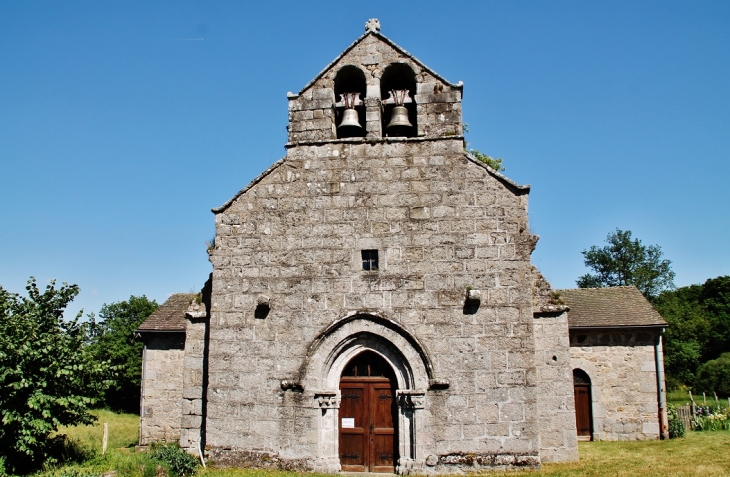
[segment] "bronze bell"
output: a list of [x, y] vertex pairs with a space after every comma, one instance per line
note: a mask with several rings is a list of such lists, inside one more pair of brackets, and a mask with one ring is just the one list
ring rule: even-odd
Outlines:
[[391, 120], [386, 129], [390, 130], [392, 128], [400, 127], [411, 128], [412, 124], [409, 122], [408, 115], [408, 109], [404, 106], [395, 106], [392, 111]]
[[354, 109], [345, 109], [343, 113], [343, 118], [341, 122], [338, 127], [338, 129], [341, 128], [353, 127], [361, 129], [362, 127], [359, 122], [359, 117], [358, 112]]

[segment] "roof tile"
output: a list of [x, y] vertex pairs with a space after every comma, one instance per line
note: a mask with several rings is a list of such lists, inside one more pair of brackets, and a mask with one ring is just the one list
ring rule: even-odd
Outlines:
[[666, 322], [635, 286], [622, 286], [620, 287], [569, 289], [559, 290], [560, 295], [570, 308], [568, 315], [569, 327], [604, 327], [627, 326], [667, 326]]
[[187, 323], [185, 316], [188, 309], [195, 297], [195, 294], [183, 293], [172, 295], [154, 312], [138, 327], [138, 331], [142, 332], [147, 331], [185, 331]]

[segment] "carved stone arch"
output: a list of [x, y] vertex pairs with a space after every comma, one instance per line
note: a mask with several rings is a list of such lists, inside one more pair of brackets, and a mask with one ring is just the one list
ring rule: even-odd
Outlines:
[[426, 351], [414, 336], [397, 323], [378, 313], [368, 312], [354, 312], [333, 323], [322, 331], [309, 346], [306, 357], [300, 368], [299, 381], [305, 390], [312, 393], [314, 407], [319, 409], [316, 421], [319, 428], [318, 437], [320, 453], [315, 471], [339, 472], [341, 468], [339, 456], [339, 409], [341, 394], [339, 390], [339, 383], [345, 366], [355, 357], [365, 351], [373, 352], [383, 358], [393, 369], [397, 384], [396, 394], [398, 403], [397, 444], [399, 458], [395, 470], [399, 474], [415, 473], [422, 467], [424, 459], [420, 436], [429, 426], [428, 416], [419, 411], [426, 407], [426, 391], [432, 379], [433, 367]]
[[312, 389], [326, 389], [336, 385], [343, 368], [348, 361], [362, 350], [369, 349], [380, 355], [394, 368], [400, 389], [427, 389], [434, 378], [433, 365], [423, 345], [409, 332], [399, 324], [377, 313], [371, 312], [354, 312], [336, 321], [324, 329], [311, 343], [299, 372], [299, 381], [306, 387]]

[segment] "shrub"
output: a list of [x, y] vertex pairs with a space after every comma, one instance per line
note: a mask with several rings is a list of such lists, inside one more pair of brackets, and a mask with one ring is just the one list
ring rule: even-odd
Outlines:
[[685, 437], [685, 428], [684, 424], [678, 415], [677, 411], [676, 406], [670, 403], [668, 406], [669, 439], [677, 438], [681, 438]]
[[47, 463], [52, 464], [59, 461], [55, 456], [59, 441], [50, 437], [61, 426], [88, 424], [96, 419], [88, 410], [100, 395], [111, 383], [108, 363], [97, 361], [87, 346], [88, 326], [80, 321], [81, 313], [71, 320], [64, 320], [64, 310], [79, 292], [78, 286], [65, 284], [57, 289], [53, 281], [42, 291], [32, 277], [26, 287], [28, 298], [7, 291], [0, 286], [0, 391], [0, 450], [5, 458], [4, 465], [8, 473], [18, 474], [32, 471]]
[[178, 443], [169, 443], [155, 448], [153, 452], [152, 457], [165, 465], [172, 476], [179, 477], [189, 477], [195, 474], [198, 468], [198, 460], [180, 447]]
[[724, 408], [718, 405], [714, 406], [698, 406], [692, 419], [691, 424], [693, 430], [702, 431], [730, 430], [730, 408]]

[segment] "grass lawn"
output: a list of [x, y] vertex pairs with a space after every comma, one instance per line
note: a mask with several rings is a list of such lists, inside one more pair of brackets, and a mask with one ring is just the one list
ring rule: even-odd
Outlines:
[[[544, 464], [540, 471], [487, 472], [479, 475], [517, 477], [522, 476], [545, 477], [564, 477], [577, 476], [600, 477], [659, 476], [663, 477], [696, 476], [709, 477], [730, 475], [730, 432], [726, 431], [709, 432], [688, 432], [686, 438], [666, 441], [616, 442], [587, 442], [579, 444], [581, 460], [577, 463], [559, 464]], [[85, 474], [117, 470], [117, 477], [154, 477], [155, 467], [145, 453], [135, 453], [133, 447], [136, 442], [139, 417], [135, 415], [116, 414], [106, 411], [98, 411], [99, 423], [92, 426], [81, 426], [60, 431], [79, 441], [80, 445], [93, 449], [94, 457], [82, 464], [70, 465], [63, 468], [47, 471], [45, 475], [60, 475], [72, 470]], [[316, 477], [316, 474], [300, 474], [289, 472], [237, 469], [209, 469], [200, 473], [200, 477], [295, 477], [299, 476]], [[102, 422], [109, 422], [109, 449], [106, 456], [100, 457], [102, 429]]]
[[59, 434], [65, 434], [70, 438], [78, 441], [83, 445], [96, 451], [101, 452], [102, 445], [103, 425], [104, 421], [108, 423], [108, 449], [127, 448], [132, 447], [138, 443], [139, 416], [134, 414], [119, 414], [105, 410], [94, 410], [92, 413], [97, 416], [98, 420], [95, 424], [88, 426], [76, 426], [59, 428]]
[[[683, 406], [691, 403], [691, 401], [688, 390], [684, 389], [677, 389], [667, 393], [667, 400], [668, 402], [677, 406]], [[730, 401], [728, 398], [720, 397], [715, 401], [714, 395], [706, 395], [706, 405], [714, 406], [717, 404], [723, 407], [730, 407]], [[693, 395], [695, 401], [697, 405], [703, 405], [703, 397], [701, 393]]]

